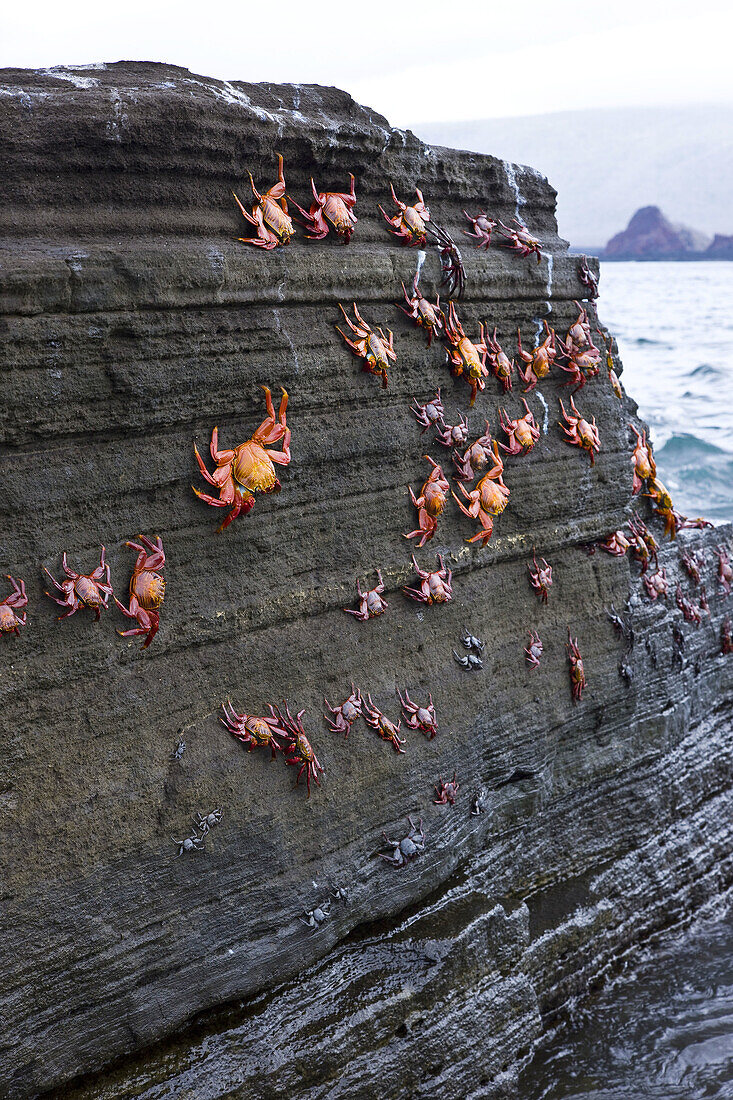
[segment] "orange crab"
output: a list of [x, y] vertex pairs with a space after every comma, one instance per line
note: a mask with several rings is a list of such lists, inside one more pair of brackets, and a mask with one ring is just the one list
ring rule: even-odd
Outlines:
[[396, 362], [396, 355], [393, 345], [393, 334], [389, 329], [386, 336], [381, 327], [377, 327], [376, 333], [361, 316], [355, 302], [352, 309], [357, 322], [356, 326], [349, 319], [343, 306], [339, 302], [339, 307], [348, 326], [357, 338], [354, 342], [336, 325], [336, 329], [357, 357], [363, 360], [362, 370], [382, 377], [383, 389], [388, 387], [388, 370], [391, 362]]
[[[476, 439], [467, 449], [461, 458], [458, 451], [454, 451], [453, 460], [457, 470], [456, 476], [458, 480], [472, 480], [492, 459], [492, 448], [496, 446], [491, 435], [489, 421], [485, 421], [486, 430], [484, 434]], [[503, 472], [503, 462], [499, 471]]]
[[609, 335], [607, 338], [598, 327], [597, 331], [606, 346], [606, 365], [610, 384], [615, 395], [619, 400], [623, 400], [623, 391], [618, 377], [614, 369], [613, 346], [613, 338]]
[[524, 350], [522, 346], [520, 327], [517, 328], [518, 346], [518, 355], [525, 365], [523, 370], [521, 363], [517, 364], [517, 372], [525, 384], [525, 393], [534, 389], [538, 381], [548, 376], [558, 354], [556, 335], [545, 319], [543, 323], [545, 331], [545, 338], [531, 353]]
[[451, 300], [444, 326], [445, 336], [450, 346], [446, 353], [451, 364], [451, 373], [456, 377], [463, 377], [471, 388], [471, 396], [470, 405], [473, 406], [478, 391], [485, 389], [485, 379], [489, 373], [485, 365], [488, 351], [485, 341], [485, 336], [483, 323], [479, 324], [480, 342], [475, 344], [467, 338], [458, 317], [454, 302]]
[[287, 202], [285, 196], [285, 184], [282, 155], [278, 153], [278, 182], [262, 195], [255, 188], [252, 174], [248, 173], [255, 205], [250, 216], [234, 191], [234, 198], [245, 220], [257, 228], [257, 236], [252, 238], [238, 238], [244, 243], [269, 250], [281, 245], [288, 245], [295, 234], [295, 230], [291, 219], [288, 214]]
[[526, 411], [524, 416], [516, 419], [511, 419], [503, 408], [499, 409], [500, 426], [507, 436], [510, 445], [498, 444], [504, 452], [511, 455], [525, 454], [532, 450], [541, 435], [533, 415], [527, 403], [525, 398], [521, 398]]
[[652, 499], [655, 510], [659, 516], [665, 520], [665, 532], [671, 539], [675, 539], [679, 527], [685, 525], [685, 518], [675, 511], [671, 497], [665, 486], [655, 476], [648, 480], [648, 492], [644, 494]]
[[498, 445], [494, 440], [493, 449], [495, 465], [477, 484], [469, 493], [463, 484], [458, 483], [465, 500], [469, 502], [468, 508], [451, 489], [454, 499], [463, 513], [470, 518], [479, 520], [482, 529], [465, 541], [469, 542], [480, 541], [483, 547], [487, 544], [493, 534], [493, 519], [504, 511], [511, 492], [502, 481], [503, 463], [498, 453]]
[[355, 187], [355, 178], [352, 172], [350, 176], [350, 193], [329, 192], [319, 193], [312, 178], [311, 183], [314, 200], [308, 213], [292, 199], [291, 200], [305, 220], [300, 223], [309, 231], [308, 239], [315, 240], [325, 238], [329, 232], [329, 222], [343, 243], [349, 243], [358, 219], [352, 212], [356, 202]]
[[[270, 389], [263, 385], [268, 416], [260, 425], [250, 439], [235, 448], [218, 451], [218, 426], [213, 428], [210, 448], [211, 456], [217, 467], [213, 475], [209, 473], [194, 442], [194, 450], [201, 473], [207, 482], [218, 489], [220, 495], [218, 499], [202, 492], [192, 485], [194, 493], [207, 504], [221, 508], [232, 507], [230, 511], [216, 531], [221, 532], [240, 514], [247, 514], [254, 506], [256, 492], [265, 493], [277, 492], [282, 488], [273, 464], [288, 465], [291, 459], [290, 449], [291, 431], [286, 423], [287, 393], [282, 387], [282, 400], [276, 417]], [[273, 450], [272, 445], [282, 441], [282, 451]]]
[[165, 556], [160, 536], [155, 536], [154, 542], [140, 534], [140, 544], [130, 541], [125, 542], [128, 547], [137, 551], [138, 555], [130, 582], [130, 601], [128, 609], [114, 596], [117, 607], [129, 618], [136, 619], [139, 627], [117, 632], [123, 637], [146, 634], [146, 638], [142, 648], [148, 648], [159, 628], [159, 609], [164, 599], [166, 582], [158, 572], [165, 566]]
[[438, 295], [434, 306], [421, 293], [419, 289], [419, 277], [416, 273], [413, 283], [413, 296], [409, 297], [403, 281], [402, 286], [406, 308], [400, 303], [396, 303], [399, 309], [414, 321], [415, 325], [426, 330], [428, 338], [428, 347], [430, 347], [435, 333], [440, 334], [443, 328], [443, 314], [440, 308], [440, 296]]
[[463, 213], [467, 220], [471, 223], [472, 231], [464, 230], [464, 235], [476, 241], [478, 250], [482, 249], [486, 250], [490, 247], [492, 230], [496, 228], [498, 223], [487, 215], [485, 211], [479, 211], [479, 213], [474, 219], [464, 208]]
[[600, 439], [594, 416], [590, 421], [584, 419], [575, 405], [572, 395], [569, 402], [573, 413], [567, 414], [562, 399], [558, 399], [566, 424], [557, 422], [565, 434], [567, 442], [588, 451], [593, 466], [595, 462], [595, 452], [600, 451]]
[[487, 342], [489, 360], [494, 373], [501, 383], [504, 393], [512, 389], [512, 372], [514, 368], [514, 360], [510, 360], [501, 347], [497, 339], [497, 328], [495, 327], [492, 335]]
[[13, 592], [0, 602], [0, 634], [8, 634], [13, 633], [19, 637], [19, 632], [18, 626], [26, 626], [26, 613], [23, 609], [27, 606], [28, 601], [23, 580], [16, 580], [8, 573], [7, 577], [13, 588]]
[[631, 460], [634, 472], [633, 477], [633, 495], [638, 494], [641, 490], [644, 482], [656, 478], [656, 466], [653, 456], [651, 444], [646, 438], [646, 430], [640, 434], [633, 424], [628, 425], [636, 438], [636, 445], [632, 453]]
[[430, 220], [430, 212], [419, 189], [415, 188], [418, 201], [415, 205], [409, 206], [398, 199], [390, 181], [390, 188], [393, 200], [398, 209], [398, 213], [390, 217], [379, 204], [378, 208], [388, 224], [392, 227], [389, 231], [409, 247], [425, 246], [427, 239], [425, 226]]
[[113, 595], [109, 565], [105, 560], [105, 546], [101, 545], [100, 564], [89, 575], [79, 574], [69, 568], [65, 550], [62, 555], [62, 566], [67, 579], [61, 582], [57, 581], [44, 566], [43, 570], [57, 590], [63, 592], [64, 598], [59, 599], [46, 590], [45, 594], [61, 606], [68, 608], [63, 615], [58, 616], [59, 620], [67, 618], [76, 613], [80, 608], [87, 607], [95, 611], [95, 621], [99, 621], [102, 611], [107, 609], [109, 598]]
[[432, 470], [428, 478], [423, 484], [420, 496], [416, 498], [411, 485], [408, 490], [413, 504], [418, 510], [418, 528], [402, 537], [409, 539], [421, 536], [420, 541], [417, 545], [421, 547], [428, 541], [432, 539], [437, 529], [437, 520], [444, 510], [447, 502], [447, 495], [450, 487], [440, 465], [433, 460], [429, 455], [422, 456], [431, 464]]
[[566, 645], [570, 667], [569, 670], [571, 686], [571, 691], [574, 702], [581, 701], [583, 689], [587, 686], [585, 677], [583, 661], [578, 645], [577, 638], [573, 639], [571, 635], [570, 628], [568, 626], [568, 641]]

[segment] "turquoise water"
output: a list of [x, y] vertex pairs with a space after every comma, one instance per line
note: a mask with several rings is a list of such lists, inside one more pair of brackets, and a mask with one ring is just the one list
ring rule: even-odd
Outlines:
[[690, 516], [702, 515], [717, 523], [733, 520], [733, 262], [602, 263], [598, 307], [600, 319], [616, 336], [624, 365], [623, 382], [627, 391], [639, 403], [640, 415], [650, 423], [660, 477], [670, 490], [678, 510]]

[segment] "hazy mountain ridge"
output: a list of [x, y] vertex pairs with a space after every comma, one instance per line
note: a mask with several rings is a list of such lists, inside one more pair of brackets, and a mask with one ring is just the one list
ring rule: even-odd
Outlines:
[[626, 225], [639, 207], [658, 204], [672, 221], [685, 223], [708, 234], [733, 234], [733, 105], [701, 105], [675, 108], [621, 108], [555, 113], [517, 118], [416, 124], [413, 128], [420, 137], [433, 143], [490, 153], [509, 160], [533, 165], [545, 174], [558, 192], [558, 220], [560, 233], [575, 246], [599, 249]]

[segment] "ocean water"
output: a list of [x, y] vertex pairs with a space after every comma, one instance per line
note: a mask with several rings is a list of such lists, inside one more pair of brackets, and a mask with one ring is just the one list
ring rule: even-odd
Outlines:
[[601, 265], [599, 317], [616, 337], [624, 367], [622, 381], [626, 390], [638, 403], [641, 416], [650, 424], [659, 476], [670, 491], [677, 509], [690, 517], [702, 515], [716, 523], [733, 520], [733, 262], [606, 263]]
[[730, 1100], [733, 1096], [733, 923], [729, 912], [708, 920], [645, 949], [641, 958], [635, 957], [628, 973], [621, 975], [577, 1013], [570, 1027], [537, 1058], [521, 1078], [521, 1100]]

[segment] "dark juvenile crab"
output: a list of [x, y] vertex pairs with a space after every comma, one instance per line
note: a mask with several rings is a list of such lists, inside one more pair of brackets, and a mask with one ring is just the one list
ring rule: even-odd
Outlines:
[[518, 326], [517, 330], [518, 346], [518, 355], [521, 362], [517, 364], [517, 370], [520, 377], [525, 384], [525, 393], [534, 389], [538, 381], [548, 376], [558, 354], [556, 333], [549, 326], [546, 320], [544, 320], [545, 339], [540, 343], [539, 341], [533, 352], [526, 352], [522, 346], [521, 333]]
[[481, 658], [474, 653], [469, 653], [464, 656], [460, 655], [453, 649], [453, 655], [456, 662], [467, 671], [479, 670], [483, 668], [483, 662]]
[[678, 582], [675, 593], [675, 600], [678, 607], [681, 611], [685, 620], [693, 623], [697, 626], [701, 625], [702, 620], [700, 609], [684, 596], [680, 585]]
[[7, 577], [14, 590], [0, 604], [0, 634], [8, 634], [12, 633], [19, 636], [19, 626], [26, 626], [26, 612], [22, 609], [27, 606], [28, 601], [23, 580], [16, 581], [9, 573]]
[[401, 748], [406, 740], [399, 737], [401, 726], [401, 719], [396, 725], [383, 714], [374, 704], [369, 694], [366, 704], [364, 704], [362, 713], [367, 723], [376, 730], [380, 738], [385, 741], [391, 743], [395, 752], [404, 754], [405, 750]]
[[308, 239], [315, 240], [325, 238], [329, 232], [329, 222], [343, 243], [348, 244], [358, 221], [352, 210], [356, 203], [355, 186], [355, 178], [352, 172], [350, 176], [350, 193], [327, 192], [319, 193], [312, 178], [311, 183], [314, 201], [308, 213], [292, 199], [291, 200], [304, 219], [299, 223], [311, 232], [307, 235]]
[[516, 253], [521, 258], [527, 257], [534, 253], [537, 258], [537, 264], [541, 263], [541, 242], [530, 234], [527, 228], [514, 216], [513, 221], [517, 228], [506, 226], [500, 219], [498, 223], [500, 233], [508, 243], [503, 246]]
[[388, 605], [381, 595], [385, 587], [380, 569], [375, 570], [379, 582], [373, 589], [362, 592], [358, 577], [356, 582], [359, 605], [358, 610], [343, 608], [345, 612], [353, 615], [358, 619], [365, 622], [369, 619], [383, 614]]
[[452, 448], [463, 446], [467, 442], [468, 434], [468, 419], [463, 415], [461, 415], [458, 423], [454, 425], [450, 425], [443, 422], [436, 432], [434, 437], [435, 441], [447, 447]]
[[529, 644], [524, 650], [527, 662], [532, 670], [540, 667], [540, 661], [543, 651], [543, 644], [537, 631], [529, 630]]
[[95, 622], [100, 619], [102, 610], [107, 609], [109, 599], [113, 594], [110, 577], [110, 566], [105, 561], [105, 546], [101, 545], [100, 564], [88, 575], [78, 574], [68, 567], [65, 550], [62, 555], [62, 566], [67, 578], [59, 584], [44, 566], [43, 570], [57, 590], [64, 594], [64, 599], [59, 599], [46, 590], [45, 594], [61, 606], [68, 609], [64, 614], [58, 616], [59, 620], [67, 618], [83, 607], [88, 607], [95, 612]]
[[438, 554], [437, 558], [439, 569], [433, 572], [421, 570], [413, 553], [412, 560], [415, 571], [421, 582], [419, 589], [403, 586], [402, 591], [404, 595], [416, 601], [428, 604], [449, 602], [452, 597], [452, 573], [450, 569], [446, 569], [442, 555]]
[[423, 455], [432, 468], [431, 473], [423, 484], [419, 498], [415, 496], [412, 486], [408, 487], [411, 500], [418, 511], [418, 527], [411, 532], [404, 535], [406, 539], [421, 538], [417, 544], [420, 548], [433, 538], [437, 529], [437, 520], [444, 511], [447, 501], [450, 487], [440, 465], [427, 455]]
[[478, 250], [488, 250], [491, 242], [491, 236], [492, 230], [496, 228], [498, 223], [489, 217], [483, 210], [474, 218], [463, 209], [464, 215], [472, 227], [472, 231], [463, 230], [464, 235], [476, 241]]
[[558, 399], [565, 422], [558, 422], [567, 442], [587, 451], [590, 457], [592, 466], [595, 462], [595, 453], [599, 451], [601, 446], [599, 434], [594, 416], [590, 421], [583, 418], [576, 406], [572, 395], [570, 399], [571, 413], [567, 413], [561, 399]]
[[434, 240], [435, 247], [438, 249], [441, 267], [441, 285], [446, 287], [449, 297], [460, 297], [465, 287], [465, 270], [460, 252], [451, 236], [441, 227], [434, 223], [426, 225], [427, 232]]
[[415, 417], [422, 430], [421, 435], [433, 426], [439, 426], [443, 421], [444, 413], [444, 409], [441, 397], [441, 390], [439, 386], [434, 397], [423, 405], [418, 402], [416, 398], [413, 398], [413, 403], [410, 407], [410, 411]]
[[574, 701], [578, 701], [582, 700], [582, 692], [586, 685], [586, 681], [582, 657], [578, 646], [577, 639], [573, 639], [568, 627], [568, 638], [567, 649], [570, 666], [570, 677], [572, 696]]
[[288, 765], [299, 767], [295, 783], [296, 788], [303, 773], [306, 773], [307, 797], [310, 797], [310, 783], [311, 779], [320, 787], [319, 775], [324, 773], [325, 769], [321, 766], [305, 733], [302, 723], [302, 717], [305, 711], [301, 710], [294, 717], [290, 713], [287, 702], [283, 701], [284, 712], [278, 707], [270, 706], [270, 710], [287, 737], [287, 743], [283, 751]]
[[359, 690], [351, 683], [352, 692], [342, 704], [333, 708], [324, 695], [324, 702], [332, 716], [324, 715], [333, 733], [343, 733], [346, 739], [353, 724], [362, 714], [363, 699]]
[[717, 545], [716, 550], [718, 558], [718, 582], [723, 588], [726, 594], [730, 594], [733, 583], [733, 571], [727, 550], [723, 547]]
[[665, 567], [657, 570], [654, 574], [647, 574], [642, 577], [649, 598], [654, 601], [659, 597], [666, 598], [668, 591], [668, 581]]
[[701, 581], [701, 574], [700, 570], [704, 568], [705, 564], [705, 559], [704, 550], [699, 551], [681, 552], [680, 556], [680, 560], [695, 586], [699, 588]]
[[521, 398], [526, 411], [524, 416], [514, 419], [510, 418], [503, 407], [499, 409], [500, 426], [507, 436], [508, 445], [498, 444], [504, 452], [511, 455], [527, 454], [531, 451], [539, 439], [540, 431], [525, 398]]
[[497, 328], [496, 325], [491, 336], [486, 341], [489, 362], [494, 373], [500, 382], [505, 393], [512, 389], [512, 374], [515, 365], [514, 360], [510, 360], [502, 348], [497, 338]]
[[393, 201], [398, 208], [398, 212], [393, 216], [387, 215], [381, 205], [377, 206], [390, 227], [389, 232], [400, 239], [404, 244], [410, 247], [418, 246], [423, 247], [426, 243], [426, 225], [430, 220], [430, 211], [424, 201], [422, 192], [416, 187], [417, 202], [413, 206], [409, 206], [397, 198], [394, 188], [390, 181], [390, 188]]
[[170, 754], [170, 759], [174, 761], [180, 761], [185, 751], [186, 743], [184, 739], [179, 739], [174, 750]]
[[721, 650], [723, 655], [728, 655], [733, 652], [733, 627], [731, 623], [730, 615], [726, 614], [721, 627]]
[[255, 187], [252, 174], [248, 173], [254, 202], [251, 216], [233, 191], [233, 195], [242, 215], [248, 223], [256, 228], [258, 234], [252, 238], [239, 238], [239, 241], [268, 250], [273, 249], [280, 245], [288, 245], [295, 234], [295, 230], [289, 214], [285, 194], [286, 189], [283, 166], [283, 156], [278, 153], [278, 181], [265, 194], [260, 194]]
[[419, 289], [419, 277], [416, 273], [413, 283], [413, 295], [409, 297], [403, 281], [402, 286], [405, 301], [407, 308], [400, 303], [396, 303], [399, 309], [407, 316], [414, 321], [415, 325], [426, 330], [428, 338], [427, 343], [430, 348], [434, 335], [440, 335], [443, 329], [444, 320], [440, 305], [440, 297], [438, 296], [434, 305], [427, 300], [421, 293]]
[[351, 340], [337, 324], [335, 327], [355, 356], [363, 361], [362, 371], [381, 376], [383, 388], [388, 388], [388, 372], [391, 362], [397, 362], [393, 344], [393, 334], [389, 329], [386, 333], [378, 326], [375, 332], [359, 313], [355, 301], [352, 308], [357, 324], [352, 323], [340, 302], [339, 307], [346, 323], [357, 340]]
[[428, 740], [432, 740], [437, 735], [437, 718], [431, 695], [429, 692], [427, 706], [420, 706], [411, 700], [406, 689], [404, 696], [398, 692], [398, 694], [407, 726], [413, 729], [419, 729], [428, 735]]
[[179, 850], [175, 858], [192, 851], [199, 851], [204, 849], [205, 843], [204, 837], [194, 832], [191, 836], [180, 840], [172, 838], [175, 844], [179, 846]]
[[323, 922], [328, 918], [330, 911], [330, 902], [325, 902], [311, 910], [305, 910], [305, 916], [301, 916], [299, 919], [313, 930], [316, 931]]
[[478, 653], [482, 653], [486, 645], [465, 627], [462, 627], [461, 644], [468, 650], [473, 650]]
[[452, 778], [446, 782], [440, 777], [439, 784], [434, 787], [438, 798], [432, 799], [434, 804], [450, 805], [454, 806], [460, 785], [457, 780], [457, 773], [454, 771]]
[[542, 603], [547, 603], [548, 599], [549, 591], [553, 584], [552, 573], [552, 568], [543, 557], [541, 558], [542, 566], [538, 563], [535, 550], [533, 547], [533, 565], [528, 565], [530, 583], [540, 595]]
[[397, 868], [404, 868], [408, 862], [416, 858], [424, 851], [425, 835], [422, 829], [422, 819], [417, 826], [409, 815], [408, 817], [410, 828], [407, 836], [398, 841], [391, 840], [384, 832], [383, 835], [386, 842], [393, 850], [391, 855], [386, 855], [382, 853], [374, 853]]
[[598, 297], [598, 279], [588, 265], [586, 256], [585, 255], [580, 258], [577, 268], [577, 273], [579, 280], [589, 291], [589, 297], [594, 299]]
[[208, 835], [212, 828], [221, 823], [223, 814], [221, 809], [215, 809], [206, 815], [202, 815], [199, 811], [196, 815], [195, 822], [196, 827], [200, 832], [202, 836]]

